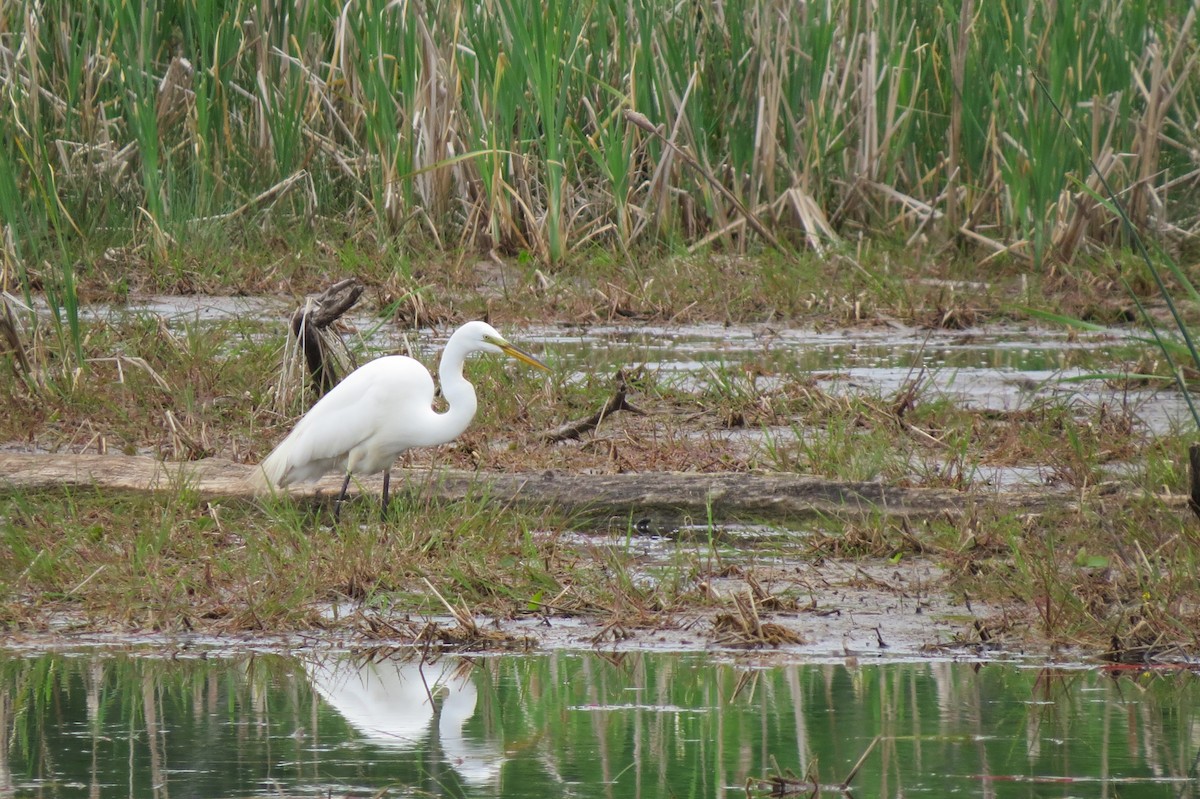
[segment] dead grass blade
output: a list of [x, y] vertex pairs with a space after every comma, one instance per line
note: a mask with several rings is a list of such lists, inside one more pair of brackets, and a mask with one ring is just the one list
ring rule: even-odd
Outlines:
[[231, 211], [225, 213], [197, 219], [197, 222], [227, 221], [237, 219], [253, 211], [270, 207], [299, 187], [305, 187], [305, 195], [309, 218], [315, 212], [317, 204], [316, 194], [311, 175], [307, 170], [300, 170], [265, 190]]
[[5, 291], [0, 294], [0, 355], [13, 355], [13, 375], [37, 391], [39, 384], [33, 369], [21, 336], [20, 327], [9, 301], [24, 307], [25, 306]]
[[88, 359], [87, 363], [111, 363], [117, 368], [117, 382], [122, 384], [126, 383], [125, 371], [126, 367], [134, 367], [146, 373], [157, 387], [169, 395], [174, 393], [174, 389], [144, 358], [136, 356], [117, 355], [117, 356], [93, 358]]

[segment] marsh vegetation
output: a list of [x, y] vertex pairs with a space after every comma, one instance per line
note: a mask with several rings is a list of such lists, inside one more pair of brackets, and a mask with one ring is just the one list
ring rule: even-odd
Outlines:
[[[823, 612], [812, 577], [788, 576], [791, 563], [915, 561], [935, 567], [942, 596], [969, 609], [957, 637], [964, 646], [1067, 644], [1119, 658], [1166, 657], [1198, 649], [1197, 525], [1173, 498], [1187, 489], [1183, 453], [1196, 433], [1155, 402], [1180, 403], [1170, 341], [1149, 347], [1128, 326], [1165, 318], [1157, 277], [1179, 298], [1184, 326], [1196, 316], [1188, 275], [1200, 222], [1200, 98], [1194, 4], [1103, 1], [1015, 10], [1002, 3], [659, 4], [365, 3], [7, 3], [0, 12], [0, 214], [4, 221], [0, 440], [11, 450], [258, 461], [313, 398], [278, 381], [292, 300], [344, 276], [364, 282], [363, 305], [339, 330], [355, 359], [408, 350], [431, 365], [437, 341], [458, 322], [485, 317], [553, 367], [548, 379], [479, 361], [468, 369], [484, 400], [474, 426], [452, 446], [407, 460], [419, 476], [441, 467], [501, 471], [794, 473], [960, 490], [964, 506], [940, 519], [840, 518], [731, 545], [727, 529], [760, 520], [699, 518], [686, 528], [700, 540], [647, 561], [634, 518], [604, 524], [477, 496], [449, 503], [422, 493], [420, 480], [386, 521], [353, 501], [336, 529], [319, 503], [219, 501], [188, 488], [151, 496], [82, 490], [0, 493], [0, 625], [9, 630], [340, 631], [377, 638], [429, 634], [488, 645], [474, 619], [585, 617], [597, 641], [706, 622], [707, 640], [748, 646], [787, 642], [767, 614], [791, 613], [780, 627], [802, 635], [804, 613]], [[969, 368], [927, 358], [953, 336], [1043, 336], [1032, 320], [1075, 321], [1066, 344], [1043, 368], [996, 367], [1017, 388], [999, 407], [946, 388]], [[912, 350], [887, 384], [856, 378], [855, 365], [807, 358], [786, 332], [845, 330], [845, 339], [904, 338]], [[548, 444], [538, 433], [594, 412], [611, 393], [618, 368], [640, 413], [619, 413], [581, 440]], [[1068, 500], [1051, 513], [1022, 514], [989, 507], [988, 497], [1017, 474]], [[741, 329], [752, 343], [727, 357], [664, 358], [681, 324], [711, 324], [708, 351]], [[172, 295], [266, 296], [214, 316], [169, 311]], [[1151, 263], [1137, 259], [1096, 174], [1106, 177], [1140, 236], [1157, 245]], [[599, 346], [585, 331], [627, 337], [629, 346]], [[437, 630], [395, 619], [441, 616]], [[908, 598], [906, 586], [881, 580], [883, 593]]]

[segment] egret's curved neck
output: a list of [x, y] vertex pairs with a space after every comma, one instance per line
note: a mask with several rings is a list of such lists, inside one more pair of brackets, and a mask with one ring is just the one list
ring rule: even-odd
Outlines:
[[439, 372], [442, 393], [448, 405], [447, 411], [439, 415], [439, 423], [441, 427], [438, 432], [444, 441], [449, 441], [461, 435], [469, 425], [477, 410], [477, 398], [472, 384], [463, 377], [463, 368], [466, 357], [469, 353], [464, 339], [458, 337], [456, 332], [449, 340], [441, 356]]

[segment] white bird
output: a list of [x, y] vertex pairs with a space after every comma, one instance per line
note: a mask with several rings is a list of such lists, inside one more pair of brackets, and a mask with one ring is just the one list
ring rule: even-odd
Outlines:
[[440, 445], [454, 440], [465, 431], [478, 409], [474, 386], [462, 376], [465, 358], [473, 352], [504, 354], [541, 369], [549, 370], [540, 360], [510, 344], [491, 325], [477, 320], [462, 325], [449, 339], [440, 359], [439, 378], [448, 409], [440, 413], [432, 408], [436, 388], [430, 372], [412, 357], [394, 355], [378, 358], [353, 371], [323, 397], [302, 417], [290, 434], [265, 458], [256, 473], [259, 490], [282, 488], [297, 482], [311, 481], [338, 469], [346, 473], [335, 507], [335, 520], [346, 496], [351, 476], [384, 472], [382, 507], [386, 514], [389, 500], [390, 471], [397, 457], [410, 448]]

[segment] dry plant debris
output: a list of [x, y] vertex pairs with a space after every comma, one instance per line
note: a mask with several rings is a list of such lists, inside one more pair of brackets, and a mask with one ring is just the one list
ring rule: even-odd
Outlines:
[[[777, 623], [762, 621], [759, 612], [760, 601], [773, 602], [773, 597], [765, 596], [757, 582], [751, 582], [745, 591], [741, 591], [731, 594], [735, 612], [718, 613], [712, 621], [713, 641], [720, 645], [752, 648], [764, 646], [777, 647], [783, 645], [804, 643], [804, 638], [797, 632]], [[761, 597], [756, 599], [756, 593]]]

